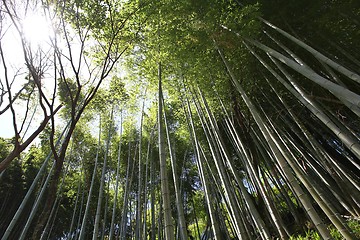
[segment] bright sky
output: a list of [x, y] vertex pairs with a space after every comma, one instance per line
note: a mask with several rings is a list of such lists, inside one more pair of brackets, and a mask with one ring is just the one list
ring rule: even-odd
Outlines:
[[[24, 80], [27, 72], [25, 67], [25, 63], [19, 34], [9, 18], [5, 13], [5, 19], [2, 20], [0, 28], [0, 39], [4, 54], [5, 61], [8, 73], [9, 80], [13, 82], [11, 87], [13, 95], [21, 88], [25, 81]], [[29, 9], [26, 14], [23, 11], [19, 11], [19, 17], [22, 19], [20, 27], [24, 29], [24, 35], [27, 41], [31, 42], [31, 48], [36, 49], [49, 47], [50, 28], [48, 22], [41, 11], [37, 9]], [[0, 115], [0, 137], [8, 138], [14, 136], [11, 111], [9, 110]], [[0, 58], [0, 81], [6, 90], [4, 62]], [[17, 119], [21, 119], [24, 115], [25, 108], [22, 106], [16, 105], [17, 115]], [[0, 110], [4, 109], [4, 108], [8, 102], [8, 95], [5, 95], [3, 100], [4, 102], [0, 106]], [[22, 124], [20, 120], [18, 124]]]
[[[50, 42], [53, 31], [40, 6], [36, 6], [24, 13], [24, 9], [20, 9], [20, 5], [16, 5], [20, 10], [18, 11], [20, 20], [19, 25], [23, 30], [24, 36], [29, 43], [33, 53], [39, 53], [39, 49], [42, 50], [40, 59], [45, 59], [45, 63], [49, 64], [50, 67], [44, 75], [42, 80], [43, 86], [46, 90], [50, 100], [54, 84], [54, 67], [52, 51], [47, 51], [52, 48]], [[8, 15], [4, 14], [6, 19], [0, 22], [0, 39], [3, 49], [8, 70], [8, 75], [10, 80], [15, 79], [11, 89], [13, 94], [18, 92], [25, 83], [25, 78], [28, 72], [26, 68], [22, 46], [19, 35], [15, 27], [12, 23]], [[95, 80], [98, 79], [95, 75], [102, 69], [90, 60], [92, 56], [80, 55], [80, 45], [77, 33], [68, 26], [67, 31], [69, 35], [71, 48], [72, 60], [76, 67], [79, 62], [79, 56], [82, 56], [81, 63], [80, 78], [86, 82], [86, 88]], [[0, 116], [0, 137], [8, 138], [14, 136], [14, 133], [11, 113], [9, 110]], [[68, 60], [69, 58], [69, 49], [65, 43], [65, 40], [60, 37], [57, 40], [57, 44], [62, 51], [62, 63], [68, 78], [72, 78], [74, 74]], [[38, 113], [31, 122], [30, 128], [28, 133], [32, 133], [34, 129], [38, 126], [43, 116], [39, 106], [37, 110]], [[16, 117], [18, 120], [18, 128], [21, 123], [26, 109], [25, 106], [17, 106], [16, 107], [17, 112]], [[3, 61], [0, 58], [0, 79], [3, 85], [6, 86], [5, 82]], [[83, 48], [88, 52], [98, 43], [89, 39]], [[8, 102], [7, 97], [9, 96], [5, 95], [3, 104], [0, 104], [0, 111], [5, 107]], [[118, 72], [116, 73], [120, 76], [124, 74], [120, 67], [117, 67]], [[29, 111], [27, 119], [28, 123], [32, 113]], [[14, 2], [22, 2], [24, 5], [24, 1], [18, 0], [14, 0]], [[60, 124], [60, 121], [56, 121], [56, 124]], [[90, 79], [90, 71], [92, 74]], [[106, 81], [102, 85], [106, 85]], [[18, 72], [20, 74], [14, 75]]]

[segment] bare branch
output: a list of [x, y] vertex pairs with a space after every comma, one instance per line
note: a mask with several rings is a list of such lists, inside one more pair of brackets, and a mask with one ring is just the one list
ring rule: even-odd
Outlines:
[[[21, 144], [16, 145], [9, 155], [2, 161], [0, 163], [0, 173], [6, 169], [13, 159], [14, 159], [19, 156], [21, 152], [33, 142], [33, 141], [44, 129], [51, 117], [52, 116], [47, 116], [33, 133]], [[61, 109], [62, 105], [59, 105], [54, 111], [54, 115]]]

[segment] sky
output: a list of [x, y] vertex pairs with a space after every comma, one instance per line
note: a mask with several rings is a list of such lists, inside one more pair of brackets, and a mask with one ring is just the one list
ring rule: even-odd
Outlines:
[[[26, 71], [24, 57], [21, 43], [18, 32], [16, 30], [15, 26], [11, 23], [10, 19], [5, 17], [1, 22], [0, 31], [0, 40], [4, 55], [8, 77], [10, 81], [14, 80], [11, 87], [13, 95], [21, 88], [24, 83], [24, 79], [26, 75]], [[39, 11], [33, 9], [28, 11], [25, 17], [22, 17], [21, 25], [23, 29], [25, 38], [30, 42], [32, 48], [37, 48], [42, 47], [46, 44], [46, 40], [49, 39], [50, 33], [50, 29], [46, 19]], [[14, 136], [14, 132], [12, 120], [12, 115], [9, 109], [6, 112], [0, 115], [0, 137], [9, 138]], [[4, 61], [0, 58], [0, 81], [6, 90], [5, 77], [5, 72]], [[16, 108], [17, 112], [16, 117], [20, 120], [24, 115], [25, 110], [24, 106], [17, 105]], [[7, 93], [4, 97], [4, 102], [0, 106], [0, 112], [8, 104], [8, 97]]]
[[14, 135], [13, 126], [11, 120], [11, 116], [10, 112], [5, 112], [4, 114], [0, 115], [0, 137], [5, 138], [10, 138]]
[[[2, 47], [4, 51], [5, 59], [7, 66], [9, 79], [13, 79], [18, 70], [21, 74], [17, 75], [12, 86], [12, 92], [15, 93], [22, 87], [25, 82], [24, 80], [28, 72], [26, 69], [23, 51], [19, 35], [9, 18], [4, 21], [0, 22], [0, 39]], [[51, 29], [50, 25], [40, 10], [33, 10], [28, 11], [22, 18], [21, 24], [26, 40], [31, 43], [31, 49], [37, 50], [42, 48], [46, 53], [46, 49], [51, 49], [50, 43], [51, 35]], [[0, 115], [0, 137], [6, 138], [10, 138], [14, 136], [14, 132], [11, 113], [8, 109], [4, 114]], [[43, 87], [48, 89], [48, 94], [52, 93], [54, 82], [54, 69], [50, 69], [42, 81], [44, 83]], [[77, 58], [80, 54], [80, 46], [75, 37], [71, 43], [71, 53], [74, 58], [72, 59], [75, 65], [79, 63]], [[32, 121], [28, 133], [33, 132], [43, 118], [41, 109], [38, 107], [38, 113]], [[25, 106], [20, 106], [16, 105], [16, 117], [18, 121], [19, 126], [26, 110]], [[81, 77], [87, 81], [89, 78], [86, 65], [82, 60], [82, 66]], [[0, 57], [0, 79], [5, 87], [4, 66]], [[67, 45], [62, 42], [60, 38], [57, 43], [60, 47], [65, 46], [63, 54], [68, 56]], [[4, 98], [4, 103], [0, 105], [0, 112], [8, 102], [7, 95]], [[87, 50], [91, 49], [91, 48], [94, 43], [90, 39], [86, 45]], [[66, 77], [71, 77], [72, 70], [69, 65], [64, 65], [65, 69], [70, 68], [69, 75]], [[124, 73], [123, 69], [122, 71], [115, 73], [121, 77]], [[50, 65], [52, 66], [52, 58], [45, 61], [50, 61]], [[32, 116], [32, 112], [28, 112], [28, 116]], [[71, 29], [68, 29], [71, 36], [72, 34]], [[95, 67], [90, 64], [90, 68]]]
[[[7, 30], [5, 34], [1, 33], [1, 43], [4, 53], [6, 61], [7, 69], [9, 73], [8, 76], [13, 76], [15, 68], [17, 68], [22, 65], [19, 61], [22, 57], [22, 53], [21, 51], [19, 39], [17, 36], [14, 28], [10, 26]], [[12, 116], [9, 110], [0, 115], [0, 137], [7, 138], [14, 136], [12, 121]], [[0, 59], [0, 79], [5, 88], [5, 81], [3, 61]], [[8, 103], [7, 99], [8, 95], [4, 95], [4, 103], [0, 107], [1, 111], [3, 109], [6, 103]], [[14, 81], [14, 89], [18, 89], [18, 81]]]

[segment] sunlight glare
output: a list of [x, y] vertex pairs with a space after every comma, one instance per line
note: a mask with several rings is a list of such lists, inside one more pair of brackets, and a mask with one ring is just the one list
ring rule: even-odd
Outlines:
[[23, 30], [25, 39], [31, 43], [32, 44], [36, 45], [40, 45], [48, 41], [51, 37], [51, 28], [49, 23], [45, 16], [38, 14], [34, 13], [32, 14], [28, 14], [25, 18], [23, 22]]

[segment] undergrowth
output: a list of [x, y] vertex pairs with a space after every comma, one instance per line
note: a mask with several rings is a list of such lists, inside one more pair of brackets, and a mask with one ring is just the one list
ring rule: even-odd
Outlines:
[[[300, 235], [292, 236], [291, 235], [290, 240], [321, 240], [321, 238], [317, 232], [316, 230], [309, 229]], [[353, 233], [357, 239], [360, 239], [360, 221], [358, 220], [349, 220], [348, 219], [347, 224], [349, 228]], [[328, 228], [330, 232], [330, 233], [334, 240], [340, 240], [344, 239], [341, 234], [334, 226], [330, 225]]]

